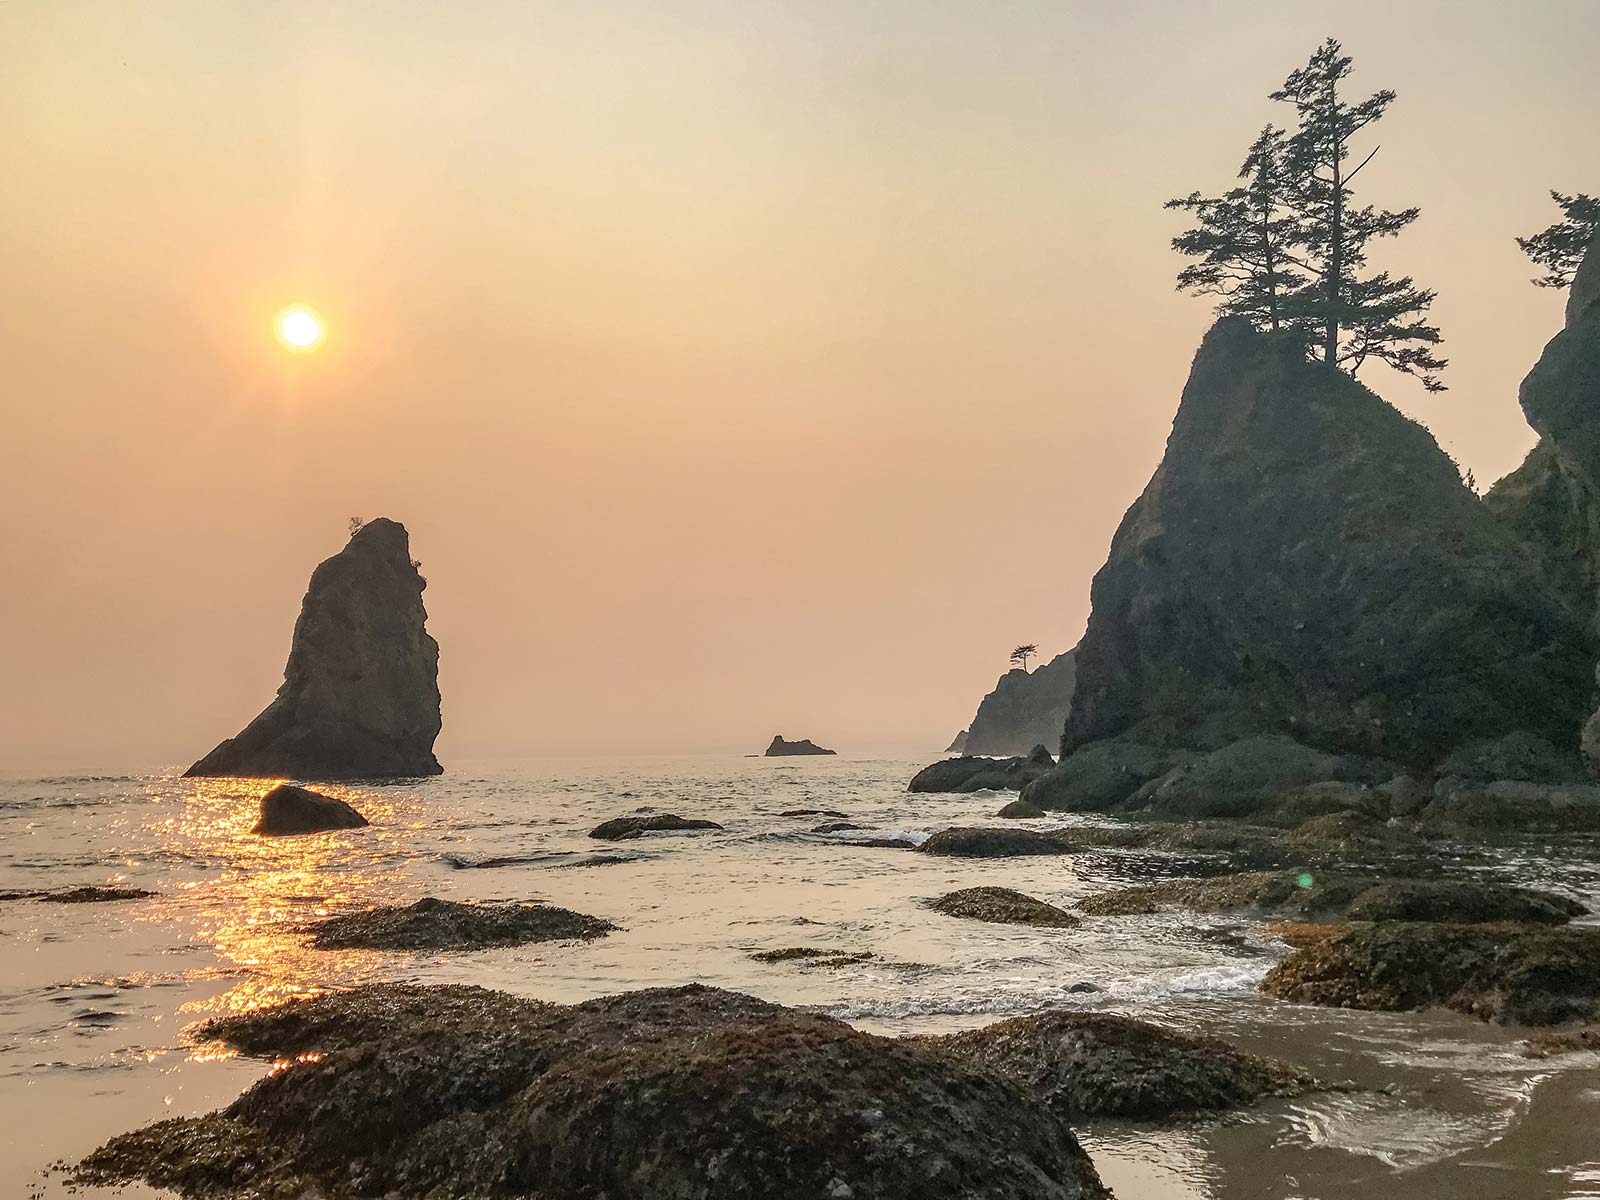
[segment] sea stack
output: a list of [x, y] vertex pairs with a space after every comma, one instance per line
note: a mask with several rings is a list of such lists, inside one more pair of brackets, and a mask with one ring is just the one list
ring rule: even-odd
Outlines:
[[284, 682], [275, 699], [254, 721], [189, 768], [185, 775], [319, 779], [412, 777], [442, 773], [432, 747], [441, 727], [437, 642], [425, 631], [424, 581], [411, 558], [407, 530], [400, 523], [380, 517], [359, 527], [341, 552], [321, 563], [313, 572], [294, 631]]
[[1302, 353], [1231, 317], [1214, 326], [1196, 355], [1162, 463], [1116, 532], [1107, 562], [1094, 579], [1089, 627], [1079, 647], [1065, 749], [1115, 737], [1152, 746], [1208, 751], [1259, 735], [1285, 735], [1318, 750], [1368, 755], [1426, 768], [1460, 745], [1524, 731], [1572, 748], [1589, 705], [1593, 656], [1584, 621], [1550, 584], [1538, 561], [1467, 487], [1429, 433], [1348, 375], [1305, 360]]
[[835, 755], [834, 750], [821, 747], [815, 744], [809, 738], [796, 741], [786, 741], [781, 734], [776, 735], [766, 751], [764, 756]]

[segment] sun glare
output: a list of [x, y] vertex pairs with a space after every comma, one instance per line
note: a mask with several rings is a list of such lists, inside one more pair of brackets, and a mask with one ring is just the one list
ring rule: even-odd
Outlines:
[[326, 332], [324, 322], [314, 310], [303, 304], [294, 304], [280, 311], [274, 319], [274, 327], [279, 341], [288, 349], [297, 353], [308, 353], [315, 350], [322, 344]]

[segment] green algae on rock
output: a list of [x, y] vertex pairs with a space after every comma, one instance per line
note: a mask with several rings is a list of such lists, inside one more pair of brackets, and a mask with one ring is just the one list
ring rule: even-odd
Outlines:
[[619, 928], [611, 922], [551, 905], [512, 903], [467, 904], [429, 897], [407, 906], [389, 906], [331, 917], [312, 926], [312, 944], [321, 949], [426, 950], [479, 949], [544, 941], [598, 938]]
[[1079, 924], [1079, 918], [1064, 910], [1012, 889], [993, 886], [979, 886], [948, 893], [931, 902], [930, 907], [946, 915], [997, 923], [1017, 924], [1054, 928], [1069, 928]]

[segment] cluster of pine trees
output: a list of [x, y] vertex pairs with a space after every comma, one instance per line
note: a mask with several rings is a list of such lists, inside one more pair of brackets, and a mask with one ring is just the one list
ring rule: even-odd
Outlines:
[[[1418, 207], [1390, 210], [1358, 202], [1353, 183], [1378, 152], [1376, 145], [1363, 154], [1365, 137], [1397, 97], [1391, 89], [1353, 100], [1345, 92], [1353, 61], [1331, 37], [1269, 97], [1292, 110], [1293, 128], [1265, 127], [1250, 146], [1232, 188], [1214, 197], [1195, 192], [1165, 205], [1189, 213], [1196, 224], [1173, 240], [1174, 249], [1194, 259], [1177, 275], [1180, 290], [1220, 296], [1218, 312], [1245, 317], [1264, 332], [1301, 343], [1309, 356], [1353, 374], [1369, 361], [1379, 361], [1416, 378], [1430, 391], [1445, 390], [1439, 375], [1448, 362], [1437, 353], [1443, 337], [1427, 316], [1436, 294], [1411, 278], [1368, 268], [1368, 247], [1374, 240], [1397, 236], [1419, 216]], [[1600, 200], [1551, 192], [1565, 214], [1562, 221], [1518, 243], [1546, 273], [1534, 282], [1544, 286], [1566, 286], [1600, 224]]]

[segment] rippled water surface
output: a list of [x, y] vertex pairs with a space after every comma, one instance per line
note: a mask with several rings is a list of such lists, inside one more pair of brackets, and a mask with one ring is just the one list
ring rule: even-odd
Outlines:
[[[373, 821], [369, 829], [278, 840], [251, 836], [262, 781], [181, 780], [172, 772], [0, 778], [0, 891], [115, 883], [155, 890], [153, 899], [76, 906], [17, 900], [0, 904], [0, 1174], [9, 1194], [53, 1195], [63, 1186], [41, 1168], [83, 1154], [110, 1135], [162, 1117], [205, 1111], [227, 1101], [265, 1069], [188, 1045], [183, 1031], [200, 1018], [272, 1002], [294, 992], [379, 979], [469, 982], [562, 1002], [643, 986], [700, 981], [829, 1012], [877, 1033], [947, 1030], [1052, 1006], [1100, 1007], [1220, 1034], [1372, 1090], [1268, 1105], [1237, 1118], [1155, 1129], [1094, 1125], [1081, 1133], [1120, 1197], [1600, 1197], [1600, 1055], [1528, 1060], [1514, 1035], [1448, 1014], [1381, 1015], [1325, 1011], [1265, 1001], [1253, 988], [1282, 950], [1255, 922], [1188, 915], [1089, 919], [1073, 930], [1037, 930], [960, 921], [931, 912], [923, 902], [953, 888], [996, 882], [1063, 905], [1106, 886], [1172, 870], [1159, 854], [1120, 852], [989, 861], [952, 860], [850, 843], [891, 831], [914, 838], [955, 823], [986, 823], [1009, 795], [909, 796], [904, 783], [922, 762], [729, 757], [458, 764], [443, 778], [389, 787], [330, 787]], [[301, 928], [321, 915], [424, 897], [545, 900], [615, 921], [623, 930], [597, 941], [455, 954], [387, 954], [309, 950]], [[601, 820], [642, 810], [714, 819], [725, 831], [599, 843], [586, 835]], [[838, 970], [753, 962], [752, 951], [799, 945], [874, 951], [875, 961]], [[1515, 869], [1600, 906], [1596, 877], [1534, 854]], [[828, 836], [807, 832], [829, 816], [781, 816], [795, 808], [835, 809], [869, 830]]]

